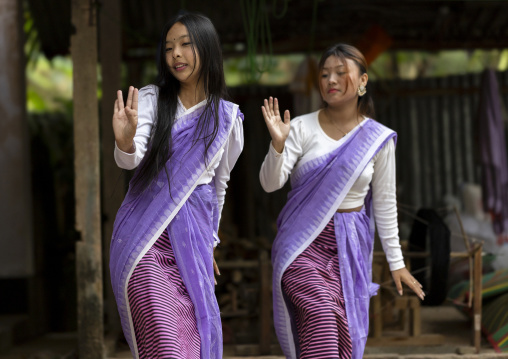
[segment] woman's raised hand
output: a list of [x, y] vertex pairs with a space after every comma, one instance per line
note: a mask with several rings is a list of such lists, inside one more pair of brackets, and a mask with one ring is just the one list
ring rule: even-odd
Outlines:
[[268, 101], [266, 98], [262, 107], [262, 112], [267, 126], [272, 139], [272, 144], [275, 150], [280, 153], [283, 151], [285, 142], [289, 134], [290, 130], [290, 114], [288, 109], [284, 113], [284, 121], [281, 117], [279, 111], [279, 106], [277, 98], [273, 99], [271, 96]]
[[112, 123], [116, 142], [119, 149], [125, 152], [132, 153], [133, 151], [133, 141], [136, 131], [138, 119], [138, 90], [130, 85], [126, 104], [124, 105], [122, 90], [117, 91], [117, 99], [115, 102], [113, 119]]

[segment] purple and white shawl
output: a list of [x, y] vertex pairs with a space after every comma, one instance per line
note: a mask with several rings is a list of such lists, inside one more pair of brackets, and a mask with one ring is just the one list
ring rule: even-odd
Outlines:
[[116, 216], [111, 245], [110, 267], [113, 290], [115, 295], [124, 333], [134, 357], [138, 359], [138, 353], [127, 292], [127, 288], [130, 277], [138, 262], [167, 227], [179, 270], [195, 309], [197, 325], [201, 340], [201, 359], [222, 359], [222, 330], [219, 310], [214, 291], [213, 264], [213, 238], [218, 226], [218, 210], [215, 192], [215, 201], [210, 201], [210, 194], [203, 194], [195, 189], [201, 177], [206, 174], [207, 164], [213, 163], [220, 154], [227, 141], [237, 117], [244, 118], [237, 105], [222, 100], [218, 110], [220, 121], [218, 133], [204, 160], [205, 147], [203, 141], [198, 141], [193, 147], [196, 125], [204, 107], [179, 118], [172, 128], [172, 153], [166, 165], [170, 180], [170, 191], [165, 171], [161, 171], [150, 187], [141, 193], [134, 193], [130, 188]]
[[[371, 159], [392, 138], [396, 138], [395, 132], [371, 119], [366, 119], [361, 128], [342, 144], [331, 152], [302, 164], [291, 173], [291, 183], [292, 189], [288, 195], [288, 201], [278, 217], [278, 231], [272, 250], [273, 280], [274, 322], [279, 342], [287, 358], [293, 359], [297, 358], [289, 312], [284, 299], [281, 286], [282, 275], [286, 269], [299, 254], [303, 252], [322, 231], [334, 215], [350, 189]], [[353, 359], [362, 358], [368, 333], [368, 311], [370, 297], [376, 293], [379, 286], [371, 281], [372, 253], [374, 234], [374, 225], [371, 204], [371, 190], [364, 203], [371, 223], [369, 236], [371, 243], [367, 244], [368, 252], [358, 247], [366, 245], [357, 243], [351, 238], [346, 241], [337, 236], [338, 251], [349, 329], [353, 345]], [[361, 254], [354, 257], [352, 253]]]

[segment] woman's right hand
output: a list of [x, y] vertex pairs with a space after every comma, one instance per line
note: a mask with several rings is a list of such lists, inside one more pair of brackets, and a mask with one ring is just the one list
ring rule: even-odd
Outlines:
[[279, 111], [279, 106], [277, 98], [273, 99], [271, 96], [268, 100], [264, 99], [264, 106], [262, 106], [262, 112], [267, 126], [272, 139], [272, 144], [275, 150], [280, 153], [283, 151], [285, 142], [289, 134], [290, 130], [290, 114], [288, 109], [284, 113], [284, 121], [281, 117]]
[[112, 124], [116, 142], [119, 149], [124, 152], [130, 153], [134, 153], [133, 141], [136, 131], [138, 119], [138, 90], [130, 85], [129, 89], [126, 106], [124, 106], [123, 96], [121, 90], [117, 91], [117, 99], [114, 106], [114, 112]]

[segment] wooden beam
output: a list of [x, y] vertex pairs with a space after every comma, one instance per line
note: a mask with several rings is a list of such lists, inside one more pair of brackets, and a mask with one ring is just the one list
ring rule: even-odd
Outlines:
[[26, 114], [26, 95], [25, 58], [23, 48], [24, 41], [23, 30], [23, 13], [21, 3], [15, 0], [0, 0], [0, 94], [0, 110], [2, 114], [0, 122], [0, 166], [1, 170], [0, 191], [1, 195], [0, 208], [0, 278], [26, 278], [33, 277], [35, 273], [33, 253], [34, 252], [32, 214], [32, 203], [30, 155], [30, 139]]
[[480, 353], [481, 343], [481, 331], [482, 309], [482, 243], [478, 243], [475, 247], [474, 253], [473, 286], [473, 342], [475, 347], [476, 353]]
[[268, 253], [265, 249], [260, 252], [260, 307], [260, 346], [259, 350], [261, 355], [271, 354], [272, 323], [272, 280], [271, 265]]
[[[44, 244], [34, 232], [30, 138], [26, 110], [26, 77], [25, 73], [26, 61], [24, 54], [23, 8], [21, 0], [0, 0], [0, 94], [0, 111], [2, 115], [0, 122], [0, 165], [1, 171], [0, 192], [0, 277], [3, 281], [0, 285], [0, 296], [15, 295], [18, 301], [26, 301], [28, 318], [26, 329], [16, 336], [26, 339], [47, 330], [46, 291], [43, 266], [45, 259], [42, 254]], [[21, 280], [28, 293], [10, 293], [8, 283]], [[0, 347], [10, 346], [11, 342], [10, 338], [0, 335], [3, 339]], [[3, 310], [9, 312], [9, 307]]]
[[[371, 321], [373, 328], [372, 336], [375, 338], [381, 338], [383, 330], [383, 320], [382, 311], [381, 292], [382, 288], [379, 287], [378, 294], [371, 298], [371, 303], [373, 304], [372, 313], [372, 319]], [[382, 283], [382, 277], [381, 275], [383, 267], [382, 265], [377, 263], [373, 263], [372, 269], [373, 281], [376, 283]]]
[[103, 254], [106, 278], [104, 278], [105, 292], [105, 301], [104, 305], [106, 316], [105, 328], [110, 342], [114, 345], [121, 331], [120, 320], [111, 283], [109, 267], [110, 241], [112, 236], [114, 220], [125, 194], [125, 177], [122, 171], [116, 164], [113, 157], [114, 147], [114, 135], [112, 127], [113, 104], [116, 98], [116, 91], [121, 89], [121, 13], [120, 0], [102, 0], [99, 16], [100, 22], [99, 45], [102, 81], [101, 116], [100, 120], [101, 140], [101, 171], [102, 215]]
[[76, 228], [81, 237], [76, 246], [78, 320], [78, 354], [81, 359], [97, 359], [104, 358], [103, 339], [103, 294], [100, 195], [99, 166], [99, 133], [97, 87], [97, 47], [96, 4], [94, 0], [72, 0], [71, 17], [74, 33], [71, 37], [71, 53], [73, 64], [74, 162], [75, 168]]
[[405, 346], [434, 346], [441, 345], [445, 344], [445, 336], [438, 334], [422, 334], [418, 336], [407, 336], [403, 337], [399, 336], [384, 336], [380, 338], [367, 338], [367, 346], [377, 347], [398, 346], [396, 347]]

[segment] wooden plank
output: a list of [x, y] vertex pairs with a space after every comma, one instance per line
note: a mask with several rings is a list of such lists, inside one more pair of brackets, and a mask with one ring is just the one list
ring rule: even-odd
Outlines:
[[401, 296], [403, 297], [396, 297], [395, 300], [395, 308], [399, 310], [406, 310], [408, 307], [408, 299], [410, 299], [406, 296]]
[[[383, 326], [382, 305], [381, 300], [381, 287], [378, 291], [378, 295], [372, 297], [373, 308], [372, 319], [373, 332], [372, 334], [374, 338], [381, 338], [382, 334]], [[372, 269], [373, 277], [373, 281], [377, 283], [381, 282], [382, 265], [378, 264], [379, 263], [374, 263]]]
[[272, 322], [272, 298], [271, 291], [272, 293], [271, 282], [271, 264], [267, 251], [262, 251], [260, 254], [260, 276], [261, 280], [260, 287], [260, 303], [261, 307], [260, 314], [260, 333], [259, 350], [261, 355], [271, 354]]
[[473, 335], [474, 337], [473, 342], [475, 347], [476, 353], [480, 353], [481, 343], [481, 328], [482, 306], [482, 243], [477, 243], [474, 254], [474, 275], [473, 284], [474, 282], [473, 291], [473, 311], [474, 315], [473, 320]]
[[[430, 256], [430, 252], [421, 252], [403, 251], [403, 256], [406, 258], [425, 258]], [[450, 255], [451, 258], [469, 258], [471, 255], [467, 252], [451, 252]], [[374, 257], [384, 257], [387, 255], [382, 251], [376, 251], [372, 253]]]
[[75, 31], [71, 38], [71, 53], [73, 64], [74, 140], [75, 188], [76, 208], [76, 230], [81, 235], [76, 247], [78, 322], [78, 354], [81, 359], [97, 359], [104, 358], [103, 341], [103, 302], [102, 259], [100, 209], [99, 152], [99, 133], [97, 91], [97, 50], [96, 5], [94, 1], [86, 0], [73, 0], [71, 9], [72, 21]]
[[410, 318], [411, 324], [410, 322], [411, 334], [413, 336], [420, 336], [421, 334], [421, 310], [420, 299], [416, 297], [410, 297], [409, 300], [409, 306], [411, 313]]
[[255, 269], [259, 268], [259, 262], [257, 261], [248, 260], [244, 261], [240, 260], [232, 260], [228, 261], [221, 261], [220, 266], [220, 270], [227, 269]]
[[116, 98], [116, 91], [121, 89], [121, 9], [119, 0], [102, 0], [99, 17], [100, 23], [99, 45], [102, 79], [101, 117], [101, 178], [102, 207], [103, 219], [102, 225], [103, 245], [103, 262], [106, 276], [104, 280], [105, 290], [105, 300], [104, 307], [107, 320], [104, 327], [113, 341], [119, 336], [121, 330], [120, 320], [111, 284], [109, 266], [110, 245], [116, 213], [122, 202], [125, 192], [125, 179], [121, 169], [116, 164], [113, 157], [114, 147], [114, 135], [112, 127], [113, 104]]
[[395, 337], [384, 336], [381, 338], [367, 338], [367, 346], [376, 346], [380, 347], [393, 346], [426, 346], [441, 345], [445, 343], [445, 336], [438, 334], [421, 334], [423, 335], [412, 337], [413, 336]]

